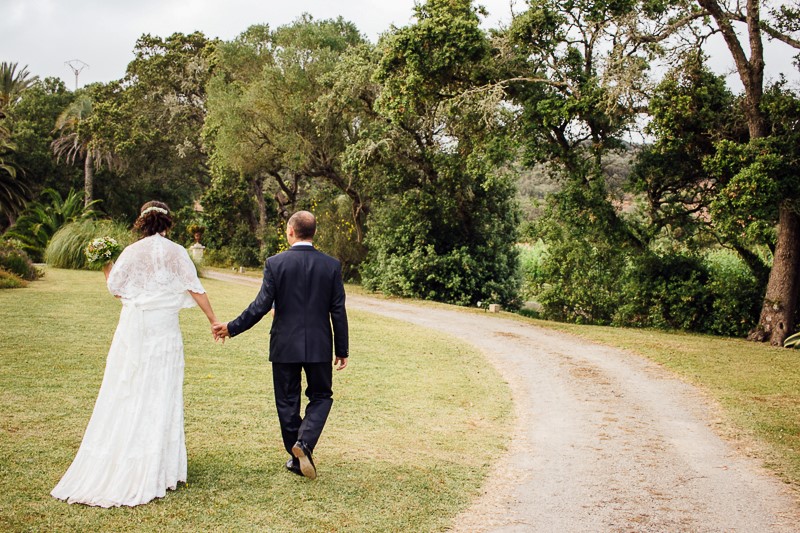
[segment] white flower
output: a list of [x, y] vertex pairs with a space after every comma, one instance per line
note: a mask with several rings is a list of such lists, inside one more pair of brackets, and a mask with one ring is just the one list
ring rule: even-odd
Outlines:
[[121, 245], [114, 238], [105, 236], [93, 239], [85, 250], [85, 255], [90, 264], [99, 262], [104, 264], [113, 261], [122, 249]]

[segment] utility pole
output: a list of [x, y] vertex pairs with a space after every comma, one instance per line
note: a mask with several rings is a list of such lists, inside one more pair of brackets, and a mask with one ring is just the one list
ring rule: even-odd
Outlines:
[[82, 61], [78, 59], [74, 59], [65, 62], [65, 65], [69, 67], [74, 74], [75, 78], [75, 89], [77, 92], [78, 86], [78, 78], [81, 71], [85, 68], [89, 67], [89, 65]]

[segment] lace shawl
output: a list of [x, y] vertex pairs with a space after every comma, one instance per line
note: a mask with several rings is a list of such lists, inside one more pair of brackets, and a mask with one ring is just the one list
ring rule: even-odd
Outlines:
[[184, 307], [190, 307], [195, 304], [186, 291], [197, 293], [206, 293], [198, 278], [196, 267], [183, 247], [157, 234], [142, 239], [124, 249], [110, 272], [107, 283], [109, 291], [114, 295], [130, 300], [143, 296], [169, 296], [184, 297], [180, 305]]

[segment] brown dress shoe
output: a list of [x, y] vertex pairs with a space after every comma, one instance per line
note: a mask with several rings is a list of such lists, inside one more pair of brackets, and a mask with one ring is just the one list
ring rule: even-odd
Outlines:
[[303, 441], [297, 441], [293, 447], [292, 450], [293, 455], [299, 460], [299, 466], [300, 470], [304, 476], [312, 480], [316, 478], [316, 469], [311, 454], [311, 452], [307, 446]]

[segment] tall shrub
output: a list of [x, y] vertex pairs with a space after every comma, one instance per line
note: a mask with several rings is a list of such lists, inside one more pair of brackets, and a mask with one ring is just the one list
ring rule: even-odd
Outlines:
[[45, 260], [48, 265], [59, 268], [78, 269], [100, 269], [103, 265], [89, 265], [83, 252], [92, 239], [103, 236], [114, 237], [124, 248], [136, 239], [126, 226], [117, 222], [106, 220], [83, 220], [70, 223], [58, 230], [51, 240], [45, 252]]
[[341, 261], [344, 278], [350, 280], [359, 278], [358, 267], [364, 259], [366, 252], [364, 245], [358, 242], [357, 229], [354, 223], [349, 198], [345, 195], [339, 195], [329, 200], [317, 202], [312, 206], [312, 210], [316, 215], [318, 224], [314, 242], [319, 249], [335, 257]]
[[760, 284], [747, 264], [733, 252], [726, 250], [720, 250], [707, 254], [705, 261], [709, 274], [708, 288], [712, 302], [712, 308], [704, 329], [710, 333], [729, 336], [744, 337], [757, 325], [765, 286]]
[[541, 305], [543, 318], [589, 324], [609, 324], [619, 303], [620, 283], [624, 272], [626, 259], [617, 246], [602, 239], [594, 240], [588, 236], [584, 238], [574, 237], [565, 231], [562, 238], [550, 241], [540, 259], [538, 266], [533, 272], [533, 278], [526, 279], [526, 285], [532, 297]]
[[663, 254], [646, 253], [632, 259], [619, 295], [619, 307], [614, 317], [614, 323], [618, 325], [699, 331], [704, 331], [706, 322], [711, 310], [712, 300], [708, 287], [709, 273], [701, 258], [691, 255], [667, 253]]
[[363, 283], [369, 289], [397, 295], [434, 300], [463, 305], [474, 304], [478, 301], [496, 301], [511, 309], [519, 306], [518, 252], [515, 246], [517, 234], [518, 213], [513, 203], [512, 188], [501, 178], [473, 177], [441, 183], [440, 190], [410, 190], [393, 195], [374, 209], [366, 242], [369, 251], [362, 269]]

